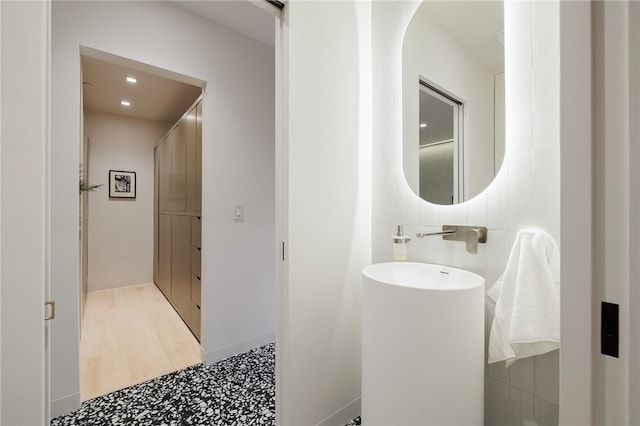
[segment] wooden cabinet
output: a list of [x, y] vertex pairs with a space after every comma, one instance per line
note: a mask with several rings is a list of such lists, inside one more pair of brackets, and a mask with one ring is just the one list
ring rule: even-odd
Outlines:
[[157, 161], [155, 162], [158, 169], [155, 174], [157, 178], [155, 182], [157, 189], [159, 205], [159, 211], [170, 211], [172, 206], [171, 199], [171, 180], [172, 176], [171, 171], [171, 153], [170, 148], [171, 142], [171, 138], [169, 135], [156, 149], [156, 153]]
[[201, 308], [201, 216], [193, 216], [191, 222], [191, 294], [190, 307], [191, 321], [193, 325], [192, 330], [197, 337], [200, 338]]
[[177, 123], [156, 148], [155, 159], [155, 180], [157, 201], [154, 210], [156, 228], [154, 232], [155, 248], [154, 281], [198, 339], [200, 339], [201, 281], [200, 265], [201, 245], [201, 144], [201, 107], [199, 102]]
[[168, 140], [171, 153], [171, 188], [170, 192], [171, 202], [171, 210], [178, 211], [186, 211], [186, 205], [186, 142], [184, 121], [181, 121], [175, 129], [171, 133], [171, 138]]
[[197, 173], [196, 172], [197, 163], [199, 163], [199, 157], [197, 156], [196, 143], [197, 136], [196, 133], [196, 108], [193, 108], [188, 114], [185, 121], [183, 122], [185, 138], [186, 187], [186, 197], [185, 202], [186, 210], [191, 211], [197, 211], [196, 204], [196, 193], [197, 189], [196, 180]]
[[165, 214], [158, 214], [158, 239], [156, 242], [158, 254], [158, 272], [155, 281], [156, 284], [169, 300], [171, 300], [171, 282], [172, 248], [172, 216]]
[[172, 237], [171, 248], [172, 252], [171, 267], [171, 287], [172, 285], [171, 301], [182, 317], [186, 319], [190, 317], [191, 283], [191, 255], [190, 257], [191, 241], [191, 219], [189, 216], [177, 215], [172, 215]]
[[198, 103], [196, 110], [196, 161], [195, 168], [196, 172], [195, 181], [195, 210], [200, 212], [202, 209], [202, 103]]

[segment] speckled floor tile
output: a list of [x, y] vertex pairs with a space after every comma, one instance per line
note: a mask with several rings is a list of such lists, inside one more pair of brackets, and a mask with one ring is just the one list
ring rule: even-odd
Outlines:
[[79, 410], [53, 419], [50, 426], [75, 425], [154, 425], [243, 425], [275, 425], [275, 360], [274, 345], [270, 344], [207, 366], [200, 364], [133, 386], [84, 402]]
[[346, 426], [360, 426], [361, 424], [361, 417], [359, 416], [353, 420], [345, 425]]
[[[200, 364], [84, 402], [79, 410], [56, 418], [51, 421], [51, 426], [81, 425], [85, 426], [120, 425], [153, 426], [213, 425], [228, 426], [275, 425], [275, 348], [273, 343], [207, 366]], [[361, 424], [359, 416], [345, 426], [357, 426]]]

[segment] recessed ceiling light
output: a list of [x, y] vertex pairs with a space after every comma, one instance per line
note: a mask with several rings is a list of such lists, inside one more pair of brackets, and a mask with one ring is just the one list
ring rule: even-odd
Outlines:
[[420, 126], [420, 128], [425, 128], [427, 127], [427, 123], [422, 123], [418, 126]]
[[127, 76], [126, 79], [127, 82], [132, 83], [136, 83], [137, 81], [137, 79], [135, 77]]
[[128, 107], [130, 106], [130, 102], [126, 100], [122, 100], [121, 103], [122, 106]]

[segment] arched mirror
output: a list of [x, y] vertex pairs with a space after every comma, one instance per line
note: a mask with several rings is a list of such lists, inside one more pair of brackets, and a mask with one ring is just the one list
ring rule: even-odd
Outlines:
[[418, 8], [409, 25], [404, 38], [402, 59], [403, 79], [403, 168], [409, 186], [423, 199], [434, 204], [449, 205], [469, 200], [484, 190], [492, 181], [501, 166], [504, 156], [505, 133], [504, 48], [504, 6], [502, 1], [435, 1], [425, 0]]

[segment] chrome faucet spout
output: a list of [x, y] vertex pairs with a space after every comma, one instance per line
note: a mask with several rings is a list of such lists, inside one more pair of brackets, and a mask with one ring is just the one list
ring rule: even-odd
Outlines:
[[453, 230], [448, 230], [430, 233], [418, 233], [415, 237], [422, 238], [429, 236], [445, 235], [452, 234], [456, 233], [457, 230], [455, 229], [451, 229]]
[[455, 225], [443, 225], [442, 231], [427, 233], [419, 233], [415, 236], [422, 238], [429, 236], [436, 236], [441, 235], [443, 240], [456, 241], [464, 241], [466, 244], [466, 251], [471, 254], [478, 254], [478, 244], [484, 244], [487, 240], [487, 228], [483, 226]]

